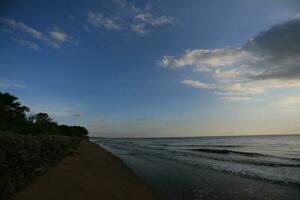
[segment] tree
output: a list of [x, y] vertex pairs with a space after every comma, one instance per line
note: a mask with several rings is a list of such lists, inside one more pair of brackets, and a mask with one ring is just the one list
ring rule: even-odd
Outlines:
[[28, 122], [26, 118], [26, 113], [30, 111], [29, 107], [24, 106], [18, 101], [17, 100], [18, 98], [8, 93], [1, 93], [0, 91], [0, 129], [3, 130], [14, 130], [23, 131], [28, 124]]
[[28, 107], [24, 106], [17, 100], [18, 98], [14, 96], [7, 93], [0, 93], [0, 130], [8, 130], [23, 134], [30, 134], [39, 135], [37, 134], [58, 135], [78, 136], [80, 137], [88, 135], [88, 132], [86, 128], [79, 126], [59, 125], [46, 113], [40, 113], [33, 115], [26, 115], [30, 110]]
[[53, 119], [46, 113], [39, 113], [33, 116], [33, 122], [36, 123], [48, 123], [53, 122]]
[[86, 128], [85, 127], [77, 126], [70, 126], [66, 125], [62, 124], [64, 125], [59, 125], [59, 130], [61, 134], [71, 136], [87, 136], [88, 134], [88, 132]]
[[58, 124], [55, 122], [53, 120], [47, 113], [39, 113], [30, 117], [31, 122], [33, 123], [31, 128], [30, 133], [33, 134], [55, 135], [59, 134]]

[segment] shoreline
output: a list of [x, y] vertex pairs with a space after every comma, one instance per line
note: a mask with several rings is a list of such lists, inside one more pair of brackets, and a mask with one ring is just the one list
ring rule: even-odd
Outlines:
[[[291, 200], [298, 199], [300, 194], [299, 187], [295, 187], [288, 185], [282, 185], [272, 182], [259, 179], [255, 179], [248, 177], [209, 168], [199, 165], [193, 165], [187, 162], [183, 162], [175, 157], [170, 150], [166, 152], [174, 157], [166, 157], [164, 153], [166, 149], [161, 147], [167, 142], [153, 140], [145, 141], [116, 140], [116, 144], [114, 140], [103, 140], [99, 139], [94, 141], [117, 156], [140, 177], [154, 187], [165, 194], [170, 199], [179, 200], [192, 199], [215, 200], [223, 199], [224, 200], [250, 200], [254, 199], [259, 200], [271, 199], [276, 200]], [[180, 156], [184, 155], [184, 158], [197, 159], [197, 157], [189, 157], [184, 154], [179, 154]], [[152, 150], [151, 145], [156, 145]], [[176, 144], [182, 148], [179, 144], [174, 142]]]
[[72, 156], [65, 157], [57, 166], [55, 166], [43, 175], [34, 180], [34, 181], [21, 191], [12, 196], [11, 200], [50, 200], [54, 199], [73, 200], [80, 200], [87, 199], [91, 200], [102, 199], [143, 199], [147, 200], [156, 199], [162, 199], [161, 195], [138, 177], [118, 158], [98, 145], [87, 140], [83, 140], [79, 145], [78, 151]]

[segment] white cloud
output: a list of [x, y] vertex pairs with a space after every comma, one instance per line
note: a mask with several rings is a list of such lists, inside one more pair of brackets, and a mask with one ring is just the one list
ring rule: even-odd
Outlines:
[[[44, 43], [56, 49], [60, 49], [61, 47], [61, 42], [69, 41], [73, 41], [72, 37], [61, 31], [55, 30], [54, 30], [49, 33], [50, 35], [44, 33], [27, 25], [22, 22], [18, 22], [14, 19], [0, 18], [0, 21], [15, 31], [12, 34], [17, 35], [15, 32], [20, 32], [25, 33], [34, 39]], [[39, 49], [38, 45], [32, 42], [21, 39], [17, 39], [17, 43], [18, 42], [22, 45], [27, 46], [31, 48], [36, 50]]]
[[234, 96], [238, 96], [240, 97], [246, 95], [251, 95], [260, 94], [264, 92], [267, 87], [265, 87], [266, 83], [264, 82], [260, 84], [259, 84], [252, 82], [225, 82], [207, 83], [199, 81], [191, 80], [184, 80], [182, 83], [189, 86], [197, 88], [206, 89], [225, 91], [226, 92], [218, 92], [217, 94], [225, 96], [229, 96], [233, 97]]
[[234, 49], [230, 48], [225, 48], [223, 49], [214, 49], [210, 50], [208, 49], [204, 49], [186, 50], [184, 54], [176, 58], [172, 56], [164, 56], [160, 62], [161, 65], [167, 68], [180, 68], [188, 66], [193, 66], [195, 70], [200, 71], [209, 71], [213, 68], [227, 67], [230, 66], [235, 65], [239, 63], [252, 58], [254, 56], [249, 52], [245, 51], [239, 48]]
[[145, 24], [141, 23], [137, 24], [131, 24], [131, 26], [130, 26], [133, 31], [139, 34], [146, 34], [147, 32], [147, 30], [145, 30]]
[[40, 49], [40, 47], [36, 44], [30, 41], [22, 39], [23, 38], [13, 38], [13, 42], [14, 41], [19, 44], [23, 46], [27, 47], [35, 51], [39, 51]]
[[108, 13], [104, 11], [87, 11], [87, 22], [92, 26], [100, 30], [104, 29], [110, 31], [121, 31], [127, 33], [133, 32], [140, 35], [144, 35], [150, 32], [155, 28], [163, 26], [169, 24], [174, 24], [174, 18], [166, 15], [159, 15], [153, 12], [149, 2], [144, 7], [138, 7], [131, 2], [124, 0], [113, 0], [113, 4], [108, 5], [111, 11]]
[[222, 98], [222, 99], [230, 101], [235, 101], [233, 102], [240, 101], [249, 101], [253, 99], [249, 97], [245, 97], [231, 96], [225, 96], [223, 97]]
[[212, 84], [205, 83], [200, 81], [189, 80], [185, 80], [181, 82], [184, 84], [192, 87], [206, 89], [215, 89], [217, 88], [216, 85]]
[[249, 60], [254, 60], [255, 56], [249, 52], [243, 50], [239, 48], [234, 49], [228, 48], [222, 49], [211, 49], [213, 50], [204, 49], [186, 50], [184, 54], [176, 58], [173, 56], [164, 56], [159, 62], [160, 65], [166, 68], [171, 68], [175, 69], [189, 66], [193, 68], [193, 70], [201, 72], [213, 72], [213, 75], [218, 78], [231, 78], [240, 75], [241, 71], [238, 69], [231, 69], [232, 66], [239, 65], [242, 69], [243, 65], [241, 64]]
[[164, 15], [160, 16], [153, 16], [153, 14], [149, 13], [138, 13], [134, 18], [139, 21], [149, 24], [155, 27], [156, 26], [161, 26], [167, 24], [173, 24], [174, 22], [174, 21], [173, 17], [168, 16]]
[[223, 99], [229, 100], [238, 99], [249, 99], [247, 100], [253, 99], [254, 95], [262, 94], [269, 90], [273, 89], [277, 89], [300, 88], [300, 81], [294, 80], [264, 80], [254, 81], [252, 80], [220, 82], [207, 83], [195, 80], [183, 80], [182, 83], [191, 87], [203, 89], [215, 90], [217, 95], [218, 95]]
[[222, 70], [216, 69], [218, 70], [215, 70], [214, 76], [221, 79], [230, 78], [238, 77], [238, 76], [242, 74], [236, 69], [226, 70]]
[[109, 17], [105, 17], [102, 13], [97, 13], [90, 11], [88, 13], [88, 22], [94, 26], [98, 28], [103, 27], [107, 29], [108, 30], [120, 30], [122, 29], [121, 25], [118, 24], [115, 19]]
[[24, 84], [18, 82], [5, 79], [0, 79], [0, 88], [23, 88], [25, 87]]
[[51, 31], [50, 34], [53, 38], [59, 41], [63, 41], [62, 42], [66, 41], [68, 37], [65, 33], [57, 31]]
[[205, 82], [198, 80], [185, 80], [181, 83], [196, 88], [214, 90], [222, 99], [231, 100], [253, 100], [255, 95], [262, 94], [270, 90], [279, 89], [300, 88], [300, 37], [299, 33], [300, 29], [300, 18], [298, 18], [271, 28], [257, 35], [240, 48], [229, 48], [229, 47], [218, 49], [204, 49], [186, 50], [181, 56], [171, 56], [169, 55], [163, 56], [159, 63], [162, 67], [176, 69], [190, 67], [195, 71], [201, 72], [209, 82]]
[[58, 49], [60, 48], [60, 45], [57, 43], [51, 40], [43, 33], [29, 26], [28, 26], [21, 22], [18, 22], [13, 19], [0, 18], [1, 21], [13, 29], [18, 30], [19, 30], [28, 34], [36, 39], [41, 41], [47, 44], [48, 45]]
[[54, 40], [60, 43], [68, 42], [69, 43], [76, 45], [78, 45], [78, 41], [76, 40], [72, 37], [66, 33], [62, 31], [57, 27], [56, 27], [51, 31], [49, 33]]

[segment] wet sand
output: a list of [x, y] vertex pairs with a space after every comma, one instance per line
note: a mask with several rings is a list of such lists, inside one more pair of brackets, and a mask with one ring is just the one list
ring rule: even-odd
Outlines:
[[161, 197], [158, 193], [143, 182], [119, 159], [97, 145], [86, 140], [83, 140], [80, 145], [77, 153], [64, 159], [56, 166], [51, 169], [44, 175], [35, 180], [26, 188], [12, 197], [12, 200], [66, 200], [96, 200], [103, 199], [108, 200], [112, 199], [133, 200], [142, 200], [161, 199]]
[[157, 189], [165, 193], [170, 200], [298, 200], [300, 196], [300, 192], [299, 188], [285, 185], [281, 185], [261, 180], [252, 179], [218, 171], [202, 168], [197, 168], [180, 163], [147, 155], [139, 154], [117, 154], [135, 173]]

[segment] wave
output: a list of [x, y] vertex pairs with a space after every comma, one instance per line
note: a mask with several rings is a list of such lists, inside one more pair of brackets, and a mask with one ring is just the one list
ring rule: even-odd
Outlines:
[[[247, 145], [201, 145], [201, 147], [205, 147], [218, 148], [241, 148], [249, 146]], [[161, 142], [153, 142], [150, 144], [153, 144], [155, 146], [172, 147], [187, 147], [187, 145], [185, 144], [169, 144]], [[194, 147], [196, 148], [200, 146], [196, 144], [197, 145], [188, 145], [189, 148]]]
[[189, 149], [187, 150], [193, 151], [207, 153], [211, 154], [232, 155], [241, 155], [246, 157], [255, 158], [255, 157], [259, 158], [269, 158], [268, 160], [256, 160], [250, 159], [252, 160], [239, 159], [235, 159], [231, 158], [231, 159], [225, 157], [221, 158], [218, 158], [203, 156], [210, 159], [223, 161], [241, 163], [256, 165], [266, 166], [275, 167], [300, 167], [300, 163], [286, 163], [270, 161], [270, 158], [274, 158], [281, 161], [288, 161], [286, 160], [295, 161], [300, 161], [300, 159], [296, 158], [277, 157], [277, 156], [268, 155], [257, 153], [246, 152], [236, 151], [224, 149], [211, 149], [202, 148], [198, 149]]
[[300, 161], [300, 158], [288, 158], [295, 161]]
[[291, 160], [300, 161], [300, 158], [296, 158], [282, 157], [270, 155], [257, 153], [249, 152], [237, 151], [225, 149], [221, 149], [203, 148], [199, 148], [197, 149], [188, 149], [186, 150], [197, 151], [206, 153], [223, 154], [237, 154], [250, 157], [270, 157], [282, 159], [286, 159]]
[[201, 147], [210, 147], [225, 148], [236, 148], [247, 147], [250, 145], [243, 145], [245, 144], [241, 145], [239, 145], [233, 144], [235, 145], [231, 145], [227, 144], [229, 145], [225, 144], [227, 145], [201, 145]]
[[194, 151], [198, 151], [206, 153], [224, 154], [229, 154], [233, 153], [234, 154], [239, 154], [241, 155], [254, 157], [255, 156], [269, 156], [267, 155], [256, 153], [244, 152], [236, 151], [225, 149], [219, 149], [203, 148], [199, 148], [197, 149], [188, 149]]

